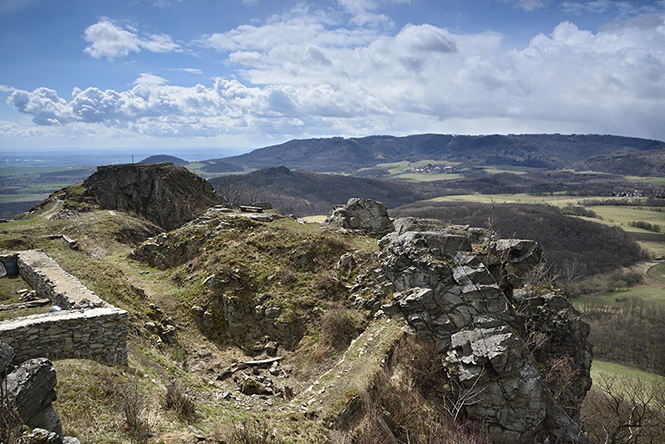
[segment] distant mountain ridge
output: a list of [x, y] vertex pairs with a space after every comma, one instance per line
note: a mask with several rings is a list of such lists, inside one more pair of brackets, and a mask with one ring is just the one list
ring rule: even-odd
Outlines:
[[460, 162], [466, 166], [495, 165], [530, 167], [552, 170], [571, 168], [579, 170], [591, 170], [609, 173], [665, 177], [665, 142], [654, 140], [608, 135], [571, 135], [551, 134], [463, 136], [432, 134], [401, 136], [372, 136], [360, 138], [337, 138], [292, 140], [282, 144], [258, 149], [248, 153], [231, 157], [206, 161], [212, 165], [222, 161], [227, 165], [235, 165], [245, 170], [252, 170], [283, 165], [291, 169], [304, 169], [316, 172], [331, 172], [353, 174], [361, 169], [374, 167], [378, 164], [405, 161], [433, 160], [438, 161]]

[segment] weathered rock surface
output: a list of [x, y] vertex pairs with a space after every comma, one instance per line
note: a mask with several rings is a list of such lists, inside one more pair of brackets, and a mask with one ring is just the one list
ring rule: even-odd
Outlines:
[[[494, 443], [507, 444], [556, 442], [567, 443], [587, 442], [578, 421], [580, 404], [590, 386], [589, 372], [591, 361], [590, 347], [586, 340], [589, 330], [568, 300], [549, 289], [541, 290], [530, 281], [531, 272], [540, 260], [540, 248], [535, 242], [518, 240], [491, 241], [487, 231], [460, 227], [444, 227], [437, 223], [414, 220], [398, 220], [394, 223], [398, 230], [381, 238], [379, 258], [381, 269], [374, 272], [383, 287], [387, 279], [395, 291], [392, 303], [381, 307], [388, 315], [402, 314], [410, 326], [425, 340], [436, 342], [453, 386], [457, 387], [456, 402], [469, 418], [487, 427]], [[566, 381], [549, 378], [547, 373], [554, 361], [568, 365], [572, 369]]]
[[[57, 381], [55, 369], [49, 360], [45, 358], [37, 358], [26, 361], [9, 374], [0, 383], [5, 384], [9, 400], [13, 404], [24, 423], [31, 428], [39, 427], [54, 433], [62, 437], [62, 425], [59, 417], [51, 403], [57, 399], [55, 388]], [[0, 348], [7, 351], [7, 345], [3, 343]]]
[[386, 233], [393, 230], [394, 228], [384, 204], [370, 199], [358, 198], [350, 198], [346, 205], [335, 208], [326, 220], [329, 225], [337, 226], [344, 229], [361, 230], [376, 233]]
[[5, 372], [8, 370], [8, 367], [12, 360], [14, 356], [14, 351], [10, 345], [0, 341], [0, 377], [4, 377]]
[[122, 211], [141, 216], [167, 230], [171, 230], [201, 215], [208, 209], [221, 201], [210, 183], [190, 172], [186, 168], [174, 166], [170, 163], [136, 164], [116, 165], [99, 167], [97, 172], [83, 182], [88, 191], [102, 208]]

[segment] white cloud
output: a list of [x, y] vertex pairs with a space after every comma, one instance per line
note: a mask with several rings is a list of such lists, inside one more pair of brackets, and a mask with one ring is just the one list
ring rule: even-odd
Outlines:
[[85, 40], [91, 44], [84, 49], [84, 52], [93, 57], [100, 58], [105, 57], [110, 60], [119, 57], [127, 56], [131, 52], [139, 52], [143, 49], [148, 51], [160, 53], [177, 51], [181, 47], [172, 41], [171, 37], [164, 34], [156, 35], [150, 35], [143, 37], [139, 36], [136, 30], [132, 28], [124, 29], [116, 25], [107, 19], [105, 19], [95, 24], [90, 26], [85, 30], [84, 35]]
[[197, 75], [203, 75], [203, 71], [201, 69], [195, 68], [166, 68], [166, 70], [176, 72], [182, 72]]
[[[207, 83], [188, 87], [169, 84], [169, 80], [145, 72], [126, 90], [74, 89], [71, 100], [62, 99], [53, 90], [13, 91], [7, 102], [39, 125], [89, 127], [148, 137], [251, 137], [256, 134], [272, 137], [381, 133], [409, 133], [429, 131], [466, 132], [593, 132], [631, 134], [665, 139], [662, 123], [665, 113], [665, 17], [657, 15], [624, 22], [595, 33], [564, 21], [549, 33], [535, 36], [524, 49], [503, 49], [501, 35], [493, 32], [465, 35], [431, 25], [407, 25], [392, 34], [380, 28], [347, 26], [338, 21], [338, 16], [304, 8], [259, 24], [240, 26], [228, 32], [205, 36], [198, 43], [217, 51], [234, 73], [234, 78], [215, 78]], [[109, 58], [128, 50], [137, 33], [131, 29], [105, 27], [120, 34], [122, 44], [107, 47]], [[373, 3], [365, 2], [360, 5], [371, 11]]]
[[0, 92], [11, 92], [15, 91], [15, 88], [0, 84]]

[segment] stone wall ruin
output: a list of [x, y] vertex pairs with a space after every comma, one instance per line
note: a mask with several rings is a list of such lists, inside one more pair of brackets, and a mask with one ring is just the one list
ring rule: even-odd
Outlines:
[[42, 251], [30, 250], [3, 256], [17, 260], [20, 276], [42, 297], [50, 299], [54, 305], [60, 306], [63, 310], [13, 319], [0, 323], [0, 341], [9, 344], [15, 351], [14, 362], [18, 364], [35, 357], [45, 357], [63, 359], [73, 358], [92, 359], [108, 365], [125, 365], [127, 361], [127, 351], [128, 313], [109, 304], [85, 287], [78, 279], [66, 272]]

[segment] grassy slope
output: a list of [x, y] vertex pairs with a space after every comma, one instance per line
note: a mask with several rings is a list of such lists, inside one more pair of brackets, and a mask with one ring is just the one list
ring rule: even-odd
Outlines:
[[597, 381], [604, 376], [617, 376], [634, 380], [638, 380], [644, 382], [650, 382], [665, 383], [665, 377], [630, 367], [605, 361], [594, 360], [592, 364], [591, 373], [592, 380]]
[[[237, 360], [252, 359], [226, 339], [214, 341], [203, 335], [189, 314], [189, 308], [194, 301], [202, 303], [202, 280], [213, 272], [208, 266], [217, 263], [226, 254], [248, 275], [260, 280], [286, 266], [282, 261], [290, 262], [289, 254], [312, 245], [323, 246], [323, 234], [317, 225], [301, 224], [287, 218], [272, 224], [255, 223], [250, 231], [234, 228], [214, 239], [219, 251], [206, 262], [196, 259], [175, 269], [162, 271], [125, 259], [132, 246], [118, 242], [118, 233], [127, 225], [137, 231], [151, 229], [145, 224], [119, 212], [107, 211], [90, 211], [74, 219], [52, 221], [42, 216], [57, 206], [54, 201], [42, 206], [40, 212], [18, 221], [4, 224], [0, 249], [41, 248], [57, 260], [60, 265], [107, 301], [130, 312], [129, 367], [124, 369], [105, 367], [92, 362], [74, 360], [56, 361], [59, 381], [56, 408], [61, 415], [66, 433], [77, 436], [84, 442], [115, 442], [128, 440], [123, 419], [114, 400], [114, 393], [128, 384], [135, 384], [145, 400], [153, 431], [166, 442], [179, 442], [191, 439], [190, 423], [214, 436], [228, 436], [233, 424], [257, 417], [269, 418], [285, 440], [311, 442], [324, 433], [319, 424], [298, 413], [298, 407], [274, 397], [272, 408], [263, 399], [253, 400], [241, 394], [242, 402], [218, 399], [221, 392], [238, 390], [234, 382], [215, 380], [215, 372]], [[278, 385], [288, 384], [296, 390], [307, 387], [319, 373], [300, 371], [305, 368], [323, 371], [335, 363], [339, 355], [322, 350], [317, 353], [317, 362], [311, 362], [308, 355], [317, 344], [320, 329], [315, 317], [306, 326], [309, 348], [280, 351], [286, 368], [291, 361], [299, 363], [289, 379], [274, 379]], [[271, 286], [276, 301], [283, 305], [300, 306], [311, 304], [327, 309], [344, 306], [346, 298], [331, 300], [318, 296], [321, 272], [298, 275], [290, 285]], [[174, 379], [195, 399], [199, 414], [189, 422], [179, 419], [161, 406], [166, 384]], [[160, 344], [144, 325], [151, 318], [150, 304], [156, 304], [178, 325], [178, 342], [173, 345]], [[376, 250], [376, 239], [351, 235], [340, 241], [345, 249], [370, 251]], [[49, 234], [63, 234], [78, 241], [80, 250], [71, 250], [60, 240], [48, 240], [42, 236]], [[269, 262], [253, 263], [260, 256], [268, 258]], [[340, 253], [336, 251], [327, 260], [336, 261]], [[272, 247], [275, 254], [266, 257], [267, 247]]]

